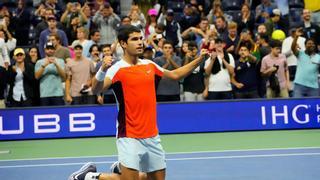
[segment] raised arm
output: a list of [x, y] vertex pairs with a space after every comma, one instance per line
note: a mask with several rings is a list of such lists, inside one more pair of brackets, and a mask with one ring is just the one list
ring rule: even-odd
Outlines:
[[93, 76], [92, 83], [92, 90], [93, 94], [98, 94], [106, 90], [111, 86], [112, 82], [110, 78], [106, 77], [106, 73], [110, 66], [111, 66], [112, 62], [112, 58], [111, 56], [108, 56], [104, 57], [102, 64], [100, 68], [96, 74], [94, 78]]
[[202, 49], [201, 52], [200, 56], [194, 60], [187, 64], [181, 67], [171, 71], [165, 70], [164, 73], [164, 77], [175, 80], [179, 80], [183, 78], [193, 71], [203, 60], [206, 54], [207, 56], [208, 52], [206, 49]]

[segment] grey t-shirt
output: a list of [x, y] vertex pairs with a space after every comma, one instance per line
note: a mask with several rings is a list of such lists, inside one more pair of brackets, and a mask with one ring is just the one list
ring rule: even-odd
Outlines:
[[[157, 90], [157, 95], [178, 95], [180, 94], [180, 90], [179, 81], [164, 78], [163, 77], [159, 83]], [[166, 60], [164, 57], [165, 56], [161, 56], [156, 58], [155, 57], [154, 62], [157, 64], [162, 67], [164, 65], [165, 65], [167, 61]], [[181, 58], [177, 56], [173, 56], [173, 61], [178, 64], [177, 65], [181, 66], [182, 64], [183, 63]], [[171, 64], [165, 69], [170, 70], [174, 70], [174, 68]]]

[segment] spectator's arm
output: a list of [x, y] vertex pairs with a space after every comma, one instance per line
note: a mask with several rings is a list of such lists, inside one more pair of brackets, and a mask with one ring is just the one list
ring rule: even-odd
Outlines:
[[178, 44], [177, 45], [178, 47], [182, 47], [183, 40], [182, 39], [181, 32], [181, 28], [178, 22], [177, 25], [178, 27], [177, 32]]
[[174, 69], [176, 69], [182, 66], [178, 65], [173, 59], [173, 56], [169, 57], [171, 58], [168, 58], [169, 63], [172, 65]]
[[293, 53], [291, 49], [291, 45], [293, 44], [289, 45], [288, 43], [286, 39], [285, 39], [282, 44], [282, 49], [281, 50], [282, 54], [283, 54], [287, 57], [291, 56]]
[[49, 64], [47, 60], [46, 59], [44, 64], [36, 63], [35, 70], [35, 79], [39, 79], [43, 76], [46, 66]]
[[70, 103], [72, 102], [72, 98], [70, 94], [70, 90], [72, 77], [70, 74], [68, 74], [65, 82], [65, 97], [67, 102]]
[[25, 69], [23, 73], [23, 77], [26, 78], [27, 81], [31, 83], [34, 83], [35, 78], [34, 75], [34, 67], [31, 65], [26, 65], [25, 63]]
[[295, 56], [298, 56], [299, 52], [297, 43], [299, 36], [300, 35], [295, 35], [291, 46], [291, 49]]
[[95, 24], [99, 25], [103, 20], [103, 16], [102, 16], [100, 11], [101, 10], [97, 11], [92, 20]]

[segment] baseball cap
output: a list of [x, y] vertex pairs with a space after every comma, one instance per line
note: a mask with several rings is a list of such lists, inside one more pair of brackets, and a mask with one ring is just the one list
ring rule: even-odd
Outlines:
[[273, 9], [271, 15], [270, 13], [270, 17], [279, 16], [281, 16], [281, 12], [280, 9]]
[[172, 9], [168, 9], [166, 13], [168, 14], [166, 15], [173, 16], [174, 15], [174, 11]]
[[44, 47], [46, 49], [51, 49], [49, 48], [54, 49], [55, 49], [54, 44], [53, 43], [49, 41], [49, 42], [46, 43]]
[[157, 16], [158, 13], [156, 9], [153, 8], [148, 10], [148, 15], [153, 16], [151, 15]]
[[25, 54], [25, 51], [21, 48], [16, 48], [14, 51], [14, 56], [18, 55], [19, 54]]
[[73, 49], [79, 49], [77, 48], [83, 49], [82, 45], [80, 44], [75, 44], [73, 47]]
[[56, 17], [54, 15], [50, 15], [47, 19], [48, 21], [51, 20], [56, 20]]

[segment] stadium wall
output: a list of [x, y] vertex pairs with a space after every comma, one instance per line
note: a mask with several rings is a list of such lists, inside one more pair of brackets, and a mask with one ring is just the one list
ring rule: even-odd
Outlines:
[[[310, 98], [306, 99], [282, 99], [264, 100], [242, 101], [209, 101], [193, 103], [164, 103], [158, 105], [158, 126], [161, 134], [182, 133], [218, 132], [235, 131], [266, 130], [293, 129], [309, 129], [320, 128], [320, 98]], [[79, 106], [34, 108], [14, 109], [0, 109], [0, 140], [42, 139], [49, 138], [61, 138], [103, 136], [114, 136], [116, 133], [116, 125], [117, 109], [115, 105], [107, 105], [103, 106]]]

